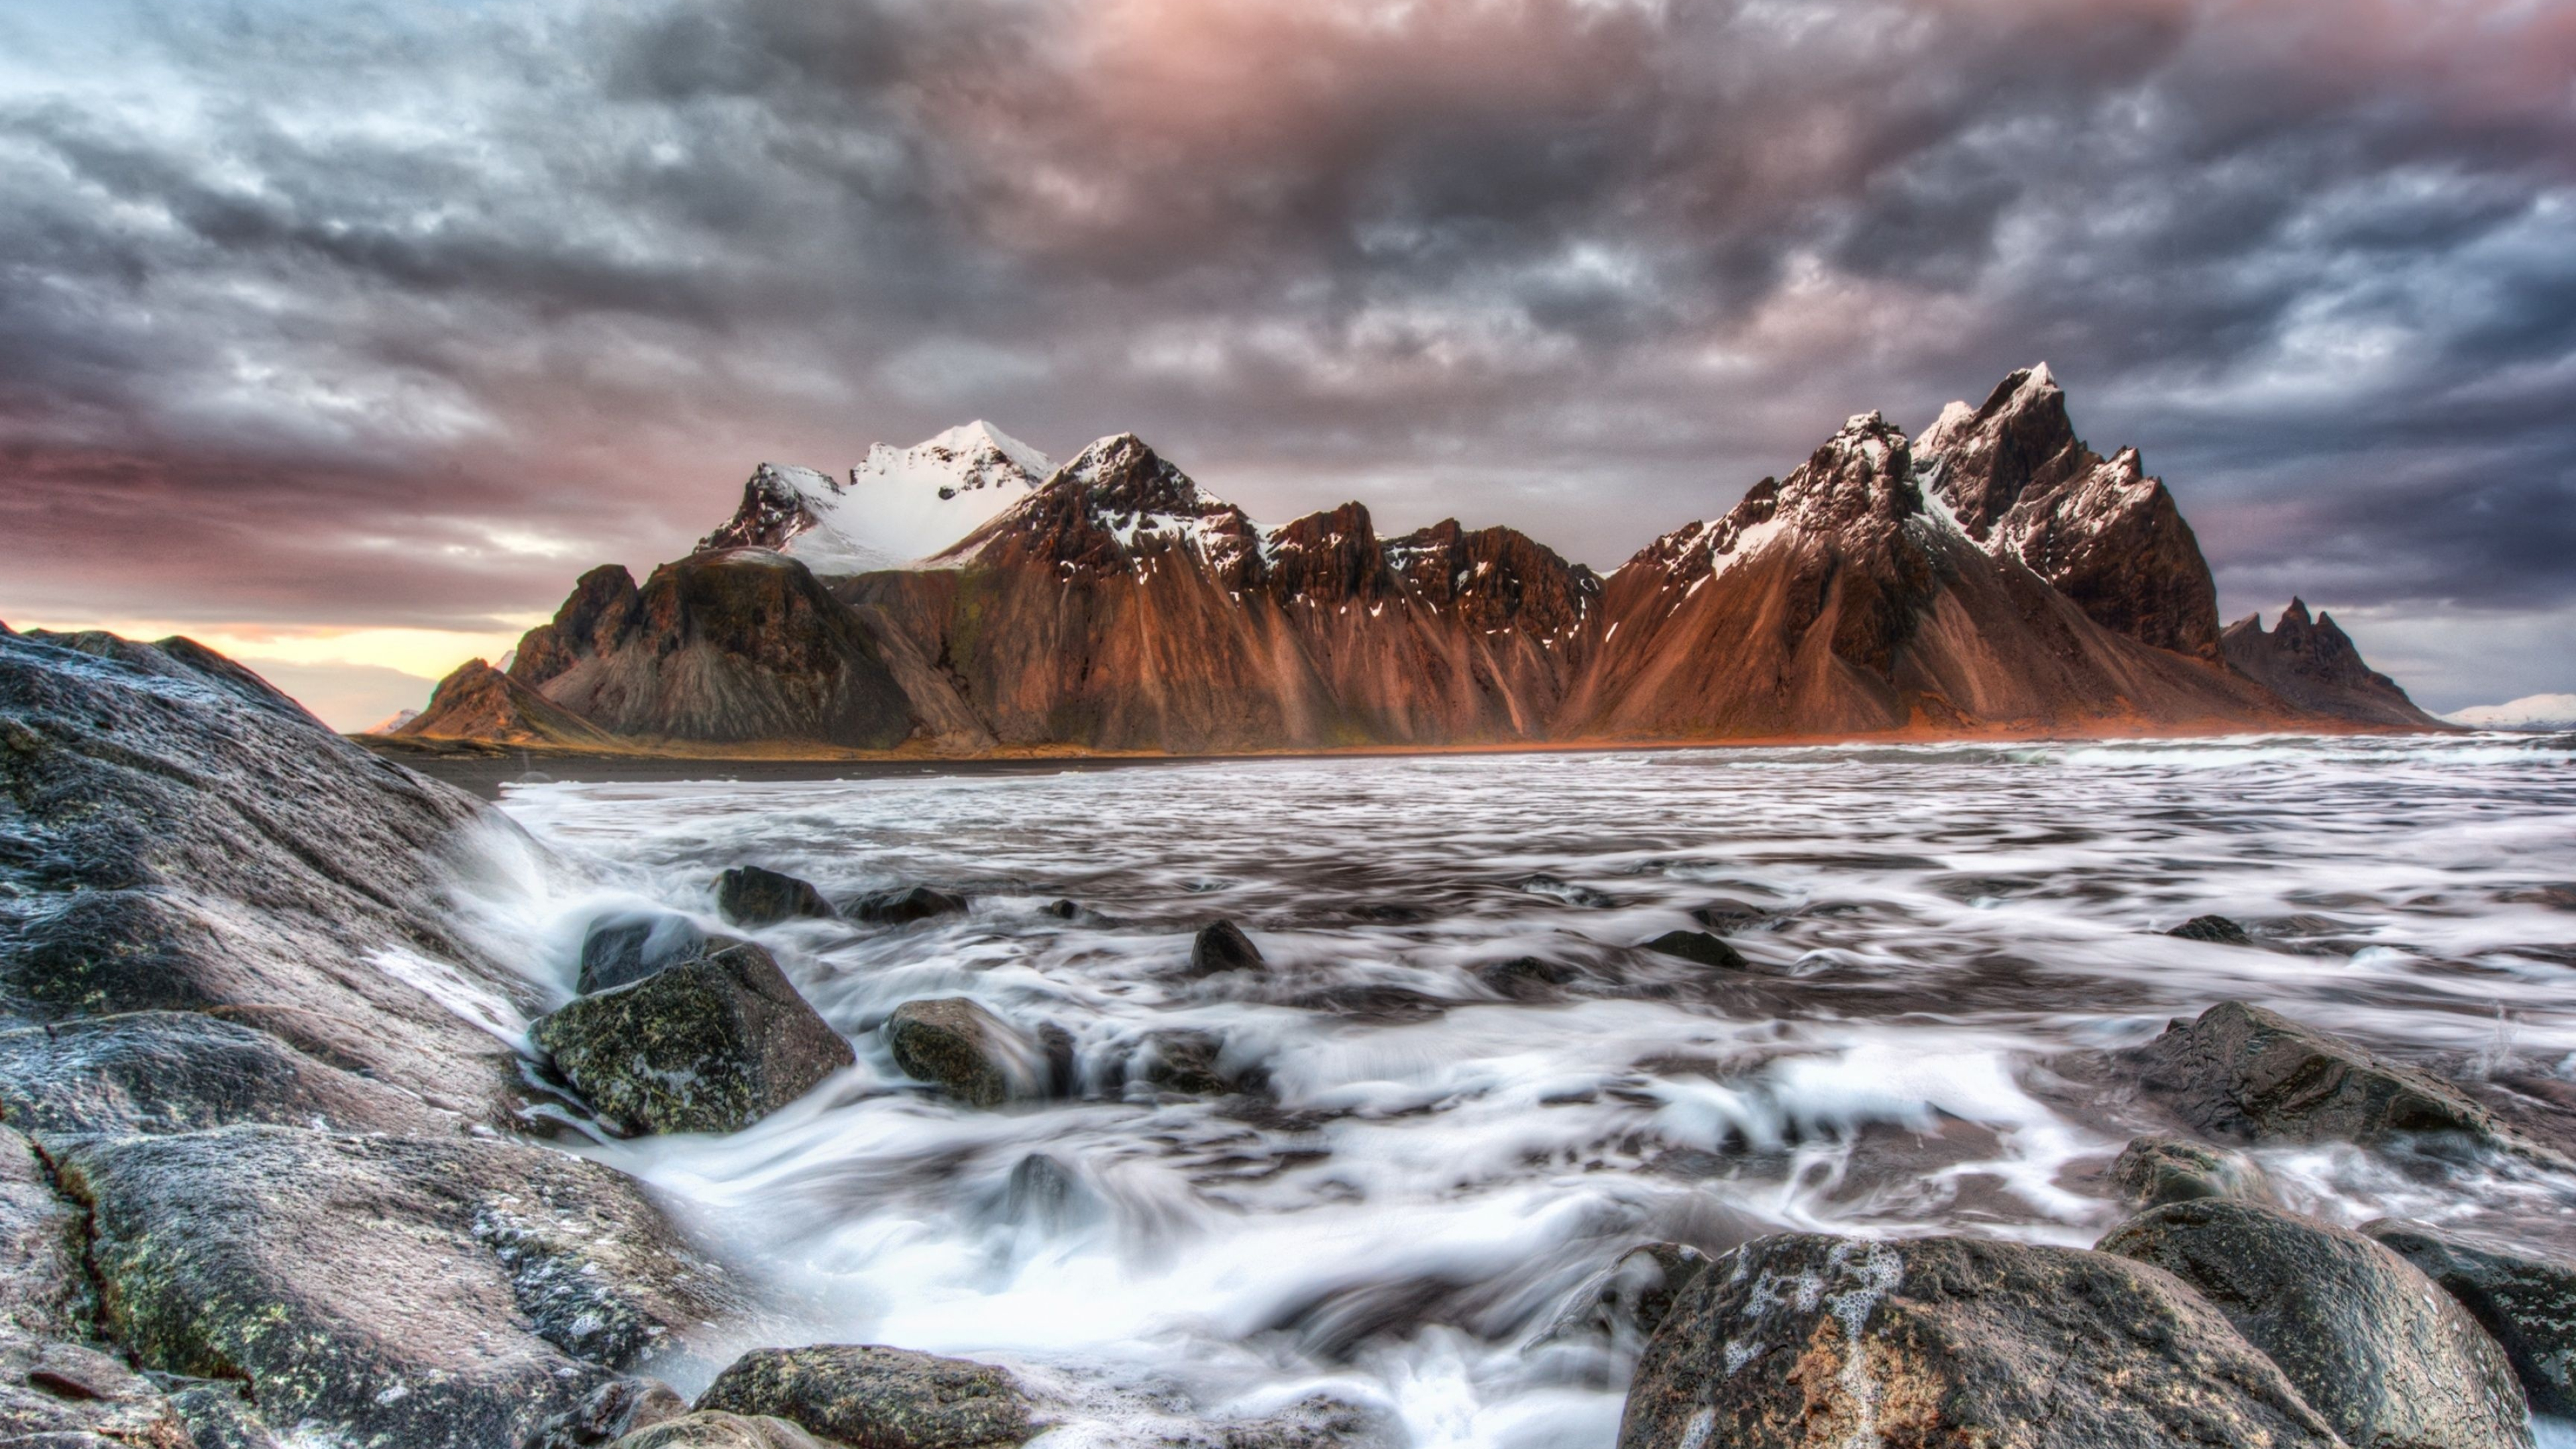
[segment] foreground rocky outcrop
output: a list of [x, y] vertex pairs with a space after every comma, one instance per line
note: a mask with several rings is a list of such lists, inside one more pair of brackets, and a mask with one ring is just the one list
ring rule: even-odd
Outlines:
[[686, 1352], [702, 1324], [741, 1318], [749, 1300], [621, 1174], [504, 1136], [520, 1119], [519, 1058], [505, 1039], [513, 1017], [543, 1010], [544, 993], [459, 931], [443, 902], [451, 854], [509, 825], [468, 798], [357, 750], [255, 677], [183, 639], [147, 646], [100, 635], [25, 637], [0, 630], [0, 1153], [0, 1426], [48, 1444], [263, 1445], [288, 1428], [361, 1446], [510, 1446], [634, 1362]]
[[2439, 1232], [2408, 1223], [2386, 1221], [2364, 1225], [2363, 1233], [2401, 1256], [2444, 1289], [2495, 1339], [2521, 1382], [2533, 1412], [2576, 1419], [2576, 1265], [2543, 1258], [2457, 1232]]
[[2075, 435], [2062, 392], [2044, 367], [2014, 372], [1978, 407], [1956, 402], [1916, 438], [1865, 413], [1783, 479], [1763, 479], [1729, 512], [1664, 533], [1605, 580], [1515, 530], [1441, 524], [1387, 538], [1357, 501], [1264, 529], [1131, 434], [1100, 439], [1061, 468], [979, 425], [902, 453], [880, 447], [847, 486], [817, 471], [761, 465], [733, 519], [639, 588], [621, 567], [586, 573], [553, 621], [525, 637], [507, 674], [464, 672], [400, 736], [584, 743], [583, 728], [651, 747], [764, 744], [963, 753], [1042, 748], [1159, 752], [1916, 733], [2440, 727], [2364, 666], [2332, 622], [2220, 636], [2212, 576], [2172, 494], [2130, 448], [2103, 459]]

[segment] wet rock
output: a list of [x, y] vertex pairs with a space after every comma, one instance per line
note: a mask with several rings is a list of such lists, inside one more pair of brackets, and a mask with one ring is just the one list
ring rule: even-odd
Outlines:
[[768, 1414], [790, 1421], [823, 1438], [867, 1449], [1005, 1449], [1025, 1443], [1042, 1429], [1034, 1399], [1005, 1370], [974, 1362], [876, 1346], [824, 1345], [793, 1349], [764, 1349], [745, 1354], [719, 1376], [698, 1400], [698, 1407], [746, 1415]]
[[1211, 1032], [1171, 1030], [1149, 1033], [1129, 1070], [1129, 1076], [1162, 1091], [1191, 1096], [1219, 1096], [1260, 1085], [1260, 1072], [1229, 1066], [1224, 1059], [1224, 1038]]
[[798, 995], [765, 948], [738, 942], [702, 959], [674, 965], [624, 987], [580, 998], [530, 1026], [530, 1037], [601, 1116], [629, 1128], [658, 1132], [733, 1132], [792, 1102], [856, 1060], [850, 1046]]
[[0, 1444], [38, 1446], [100, 1445], [105, 1449], [194, 1449], [193, 1437], [176, 1408], [161, 1391], [114, 1356], [88, 1346], [0, 1328]]
[[710, 938], [686, 917], [662, 912], [630, 912], [603, 917], [591, 925], [584, 938], [576, 989], [585, 995], [638, 981], [666, 967], [703, 956], [710, 951]]
[[994, 1108], [1015, 1097], [1034, 1096], [1041, 1079], [1036, 1052], [1017, 1031], [969, 998], [929, 999], [904, 1003], [893, 1012], [883, 1028], [887, 1045], [899, 1068], [912, 1077], [938, 1085], [949, 1095], [973, 1107]]
[[2211, 914], [2196, 917], [2163, 933], [2169, 936], [2201, 942], [2245, 946], [2254, 944], [2253, 939], [2243, 926], [2228, 917]]
[[1542, 1335], [1542, 1341], [1595, 1338], [1615, 1347], [1640, 1348], [1670, 1314], [1677, 1299], [1708, 1267], [1710, 1260], [1696, 1249], [1674, 1243], [1655, 1243], [1638, 1247], [1621, 1256], [1612, 1267], [1583, 1286]]
[[0, 1323], [40, 1336], [70, 1337], [85, 1310], [90, 1290], [79, 1260], [84, 1227], [81, 1216], [55, 1191], [52, 1176], [24, 1135], [0, 1126]]
[[1051, 1233], [1078, 1219], [1090, 1205], [1088, 1195], [1069, 1169], [1046, 1153], [1032, 1153], [1017, 1162], [1006, 1181], [998, 1208], [1003, 1221], [1032, 1224]]
[[1230, 971], [1265, 968], [1265, 958], [1244, 932], [1231, 921], [1220, 919], [1201, 929], [1194, 937], [1190, 959], [1189, 974], [1202, 977]]
[[1520, 890], [1571, 905], [1591, 909], [1612, 909], [1621, 904], [1617, 897], [1593, 888], [1569, 882], [1551, 875], [1541, 874], [1529, 877], [1518, 884]]
[[595, 1389], [578, 1404], [543, 1423], [522, 1449], [598, 1449], [636, 1432], [688, 1414], [688, 1402], [666, 1384], [650, 1377], [613, 1378]]
[[1475, 972], [1477, 980], [1489, 989], [1512, 1000], [1544, 1000], [1553, 997], [1555, 990], [1579, 979], [1580, 973], [1572, 966], [1533, 956], [1525, 956], [1479, 966]]
[[2532, 1256], [2454, 1233], [2438, 1233], [2410, 1223], [2383, 1220], [2363, 1226], [2362, 1233], [2400, 1255], [2451, 1294], [2503, 1349], [2535, 1413], [2576, 1419], [2576, 1266]]
[[2108, 1175], [2112, 1184], [2132, 1206], [2144, 1208], [2208, 1198], [2268, 1201], [2272, 1195], [2260, 1169], [2243, 1154], [2177, 1138], [2152, 1136], [2133, 1139], [2112, 1164]]
[[1082, 908], [1070, 898], [1059, 898], [1039, 908], [1040, 913], [1061, 920], [1071, 921], [1079, 919], [1083, 913]]
[[1686, 1288], [1648, 1345], [1627, 1398], [1619, 1449], [1776, 1449], [1829, 1444], [1987, 1445], [1995, 1449], [2161, 1449], [2183, 1443], [2334, 1449], [2339, 1441], [2272, 1363], [2213, 1309], [2165, 1273], [2118, 1257], [2060, 1248], [1949, 1237], [1866, 1243], [1818, 1235], [1786, 1234], [1756, 1240], [1719, 1259]]
[[261, 1420], [239, 1382], [232, 1381], [196, 1382], [169, 1390], [170, 1403], [192, 1436], [192, 1449], [288, 1449], [282, 1440]]
[[1725, 940], [1705, 931], [1674, 930], [1643, 943], [1644, 949], [1690, 961], [1711, 968], [1734, 970], [1749, 970], [1751, 964]]
[[2520, 1388], [2503, 1352], [2468, 1313], [2396, 1253], [2360, 1235], [2249, 1204], [2210, 1199], [2152, 1208], [2104, 1237], [2100, 1250], [2160, 1267], [2188, 1283], [2276, 1363], [2304, 1397], [2356, 1449], [2385, 1445], [2419, 1449], [2526, 1449], [2531, 1442]]
[[968, 904], [962, 897], [917, 885], [907, 888], [870, 893], [852, 902], [842, 913], [849, 919], [868, 924], [901, 925], [941, 916], [967, 913]]
[[2217, 1135], [2256, 1142], [2348, 1141], [2375, 1146], [2402, 1138], [2436, 1138], [2509, 1147], [2490, 1114], [2459, 1090], [2420, 1071], [2381, 1060], [2349, 1042], [2242, 1001], [2225, 1001], [2210, 1008], [2192, 1023], [2176, 1023], [2145, 1048], [2144, 1084], [2194, 1127]]
[[410, 1096], [307, 1057], [267, 1033], [194, 1012], [140, 1012], [0, 1033], [0, 1114], [25, 1131], [89, 1133], [167, 1133], [249, 1122], [328, 1127], [338, 1130], [425, 1133], [452, 1130], [454, 1119], [434, 1112]]
[[797, 878], [756, 866], [742, 866], [726, 870], [719, 878], [717, 889], [718, 907], [725, 916], [746, 926], [761, 927], [799, 918], [831, 918], [835, 912], [812, 885]]
[[430, 1141], [247, 1125], [157, 1137], [51, 1139], [48, 1144], [65, 1190], [90, 1210], [103, 1327], [146, 1369], [243, 1380], [272, 1423], [313, 1425], [360, 1449], [476, 1449], [519, 1442], [647, 1350], [664, 1348], [745, 1305], [718, 1268], [693, 1255], [630, 1179], [597, 1164], [521, 1145], [459, 1137]]
[[1318, 1394], [1278, 1413], [1258, 1419], [1209, 1423], [1197, 1428], [1175, 1432], [1165, 1429], [1157, 1432], [1154, 1449], [1345, 1449], [1406, 1442], [1368, 1411], [1344, 1401]]
[[819, 1440], [795, 1424], [776, 1417], [739, 1415], [720, 1411], [699, 1411], [661, 1422], [616, 1440], [613, 1449], [838, 1449]]
[[1738, 900], [1720, 899], [1691, 910], [1690, 915], [1703, 926], [1715, 931], [1726, 932], [1748, 929], [1775, 919], [1777, 914]]

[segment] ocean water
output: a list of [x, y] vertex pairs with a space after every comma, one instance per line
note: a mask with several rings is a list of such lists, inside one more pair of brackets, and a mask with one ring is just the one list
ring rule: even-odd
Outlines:
[[[1879, 1236], [1951, 1232], [2087, 1246], [2123, 1216], [2099, 1174], [2130, 1135], [2167, 1125], [2112, 1054], [2225, 997], [2247, 998], [2449, 1073], [2576, 1095], [2576, 751], [2490, 736], [1735, 750], [1259, 761], [887, 780], [518, 786], [503, 805], [535, 844], [488, 837], [468, 862], [459, 911], [552, 994], [569, 996], [584, 926], [600, 913], [651, 903], [715, 927], [713, 876], [746, 861], [808, 877], [832, 896], [923, 882], [971, 895], [971, 915], [892, 929], [807, 921], [757, 933], [860, 1059], [806, 1100], [739, 1135], [569, 1142], [642, 1177], [786, 1305], [767, 1338], [883, 1343], [1002, 1362], [1088, 1406], [1048, 1443], [1110, 1442], [1171, 1417], [1260, 1417], [1324, 1396], [1357, 1406], [1412, 1445], [1609, 1446], [1638, 1344], [1561, 1323], [1625, 1251], [1667, 1239], [1714, 1251], [1783, 1228]], [[2346, 1147], [2258, 1152], [2291, 1204], [2339, 1223], [2397, 1214], [2576, 1249], [2576, 1184], [2503, 1161], [2427, 1176]], [[980, 1112], [947, 1103], [898, 1071], [877, 1028], [905, 1000], [964, 995], [1022, 1029], [1070, 1036], [1080, 1089]], [[1222, 1042], [1221, 1069], [1265, 1084], [1233, 1097], [1178, 1096], [1141, 1079], [1158, 1035], [1185, 1030]], [[1194, 928], [1223, 916], [1249, 930], [1270, 968], [1195, 980], [1183, 972]], [[1714, 909], [1750, 969], [1711, 969], [1637, 947]], [[2158, 933], [2209, 911], [2248, 923], [2258, 947], [2199, 944]], [[1528, 956], [1563, 980], [1507, 997], [1482, 969]]]

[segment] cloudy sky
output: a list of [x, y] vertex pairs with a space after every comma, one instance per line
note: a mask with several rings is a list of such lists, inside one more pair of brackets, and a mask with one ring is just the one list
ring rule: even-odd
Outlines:
[[2576, 7], [2554, 0], [1912, 0], [703, 0], [162, 0], [14, 0], [0, 25], [0, 620], [193, 634], [252, 660], [344, 726], [425, 696], [427, 675], [505, 646], [595, 561], [649, 567], [722, 520], [757, 460], [835, 467], [978, 415], [1054, 453], [1133, 428], [1215, 490], [1271, 520], [1357, 496], [1391, 529], [1455, 516], [1522, 526], [1600, 568], [1794, 462], [1848, 413], [1876, 406], [1911, 429], [2020, 364], [2048, 359], [2094, 445], [2139, 444], [2197, 526], [2231, 616], [2303, 596], [2341, 616], [2374, 660], [2439, 709], [2576, 685]]

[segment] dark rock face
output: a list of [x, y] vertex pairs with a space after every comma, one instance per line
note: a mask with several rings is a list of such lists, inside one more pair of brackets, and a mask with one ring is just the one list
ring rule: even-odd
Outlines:
[[2576, 1417], [2576, 1266], [2526, 1255], [2452, 1234], [2438, 1233], [2405, 1223], [2384, 1221], [2365, 1225], [2362, 1233], [2400, 1255], [2449, 1292], [2501, 1347], [2519, 1379], [2534, 1412], [2563, 1418]]
[[636, 623], [641, 609], [640, 596], [630, 572], [620, 565], [605, 565], [584, 573], [551, 622], [526, 633], [514, 653], [508, 674], [512, 680], [535, 691], [575, 667], [582, 660], [614, 650]]
[[458, 1118], [429, 1109], [412, 1097], [305, 1055], [265, 1032], [196, 1012], [141, 1012], [0, 1032], [0, 1113], [24, 1131], [55, 1133], [171, 1133], [256, 1121], [303, 1127], [321, 1124], [335, 1131], [434, 1134], [455, 1130]]
[[923, 886], [917, 886], [874, 893], [860, 897], [843, 910], [844, 917], [861, 923], [899, 925], [945, 915], [964, 914], [968, 909], [967, 902], [960, 897]]
[[1736, 949], [1719, 937], [1704, 931], [1675, 930], [1666, 933], [1642, 944], [1644, 949], [1675, 957], [1716, 969], [1747, 970], [1750, 964]]
[[239, 1126], [172, 1136], [58, 1139], [51, 1149], [66, 1189], [90, 1209], [104, 1323], [144, 1366], [187, 1375], [247, 1379], [266, 1418], [327, 1423], [367, 1449], [476, 1449], [519, 1442], [646, 1350], [740, 1306], [717, 1269], [689, 1253], [631, 1183], [611, 1170], [555, 1153], [497, 1142], [337, 1136], [270, 1126]]
[[951, 1096], [971, 1106], [992, 1109], [1013, 1098], [1035, 1095], [1042, 1078], [1037, 1054], [1024, 1037], [980, 1005], [968, 998], [943, 998], [903, 1003], [893, 1012], [882, 1030], [897, 1065], [910, 1076], [938, 1085]]
[[1997, 1449], [2161, 1449], [2181, 1443], [2334, 1449], [2340, 1442], [2276, 1367], [2217, 1312], [2162, 1271], [2101, 1253], [1944, 1237], [1871, 1243], [1792, 1233], [1756, 1240], [1719, 1259], [1688, 1286], [1648, 1345], [1627, 1400], [1619, 1449], [1765, 1449], [1848, 1443], [1993, 1446]]
[[2133, 1206], [2149, 1208], [2171, 1203], [2216, 1198], [2267, 1202], [2272, 1194], [2260, 1168], [2240, 1153], [2170, 1137], [2143, 1137], [2130, 1141], [2108, 1171], [2111, 1182]]
[[2454, 728], [2418, 709], [2394, 680], [2369, 669], [2350, 639], [2327, 613], [2311, 618], [2303, 601], [2294, 598], [2268, 634], [2256, 613], [2227, 626], [2221, 640], [2226, 663], [2306, 713], [2374, 725], [2441, 731]]
[[1190, 974], [1201, 977], [1237, 970], [1263, 969], [1266, 965], [1265, 959], [1246, 934], [1230, 920], [1219, 920], [1201, 929], [1193, 940], [1189, 968]]
[[2163, 934], [2179, 938], [2208, 943], [2235, 945], [2253, 945], [2253, 939], [2243, 926], [2228, 917], [2213, 914], [2195, 917]]
[[648, 1132], [730, 1132], [754, 1122], [812, 1090], [833, 1072], [855, 1064], [851, 1047], [804, 1002], [764, 948], [742, 941], [697, 960], [676, 964], [623, 987], [580, 998], [530, 1026], [530, 1037], [603, 1118]]
[[628, 984], [674, 964], [704, 956], [710, 950], [710, 938], [686, 918], [671, 913], [635, 913], [610, 916], [594, 922], [586, 932], [579, 965], [577, 990], [584, 995]]
[[2504, 1354], [2461, 1306], [2395, 1253], [2363, 1236], [2248, 1204], [2208, 1200], [2153, 1208], [2106, 1236], [2100, 1249], [2165, 1269], [2195, 1289], [2270, 1358], [2347, 1443], [2363, 1449], [2523, 1449], [2531, 1443], [2520, 1389]]
[[2075, 602], [2101, 626], [2150, 646], [2213, 662], [2220, 656], [2214, 581], [2194, 535], [2162, 481], [2145, 475], [2135, 448], [2103, 460], [2074, 435], [2062, 392], [2044, 365], [2009, 374], [1979, 409], [1956, 403], [1913, 444], [1914, 459], [1970, 536], [1998, 556], [2017, 559]]
[[769, 926], [794, 918], [832, 918], [835, 913], [814, 886], [797, 878], [756, 866], [731, 867], [719, 878], [717, 892], [719, 909], [728, 917], [749, 927]]
[[1006, 1371], [982, 1364], [883, 1347], [826, 1345], [794, 1349], [763, 1349], [744, 1355], [720, 1375], [698, 1401], [698, 1408], [746, 1415], [767, 1414], [793, 1422], [817, 1435], [862, 1449], [1015, 1449], [1040, 1431], [1036, 1402]]
[[2252, 1142], [2309, 1142], [2343, 1139], [2370, 1146], [2404, 1138], [2450, 1139], [2493, 1146], [2513, 1146], [2488, 1112], [2451, 1085], [2411, 1068], [2384, 1062], [2350, 1043], [2259, 1007], [2229, 1000], [2212, 1007], [2194, 1022], [2174, 1025], [2145, 1048], [2145, 1084], [2194, 1127], [2222, 1136]]

